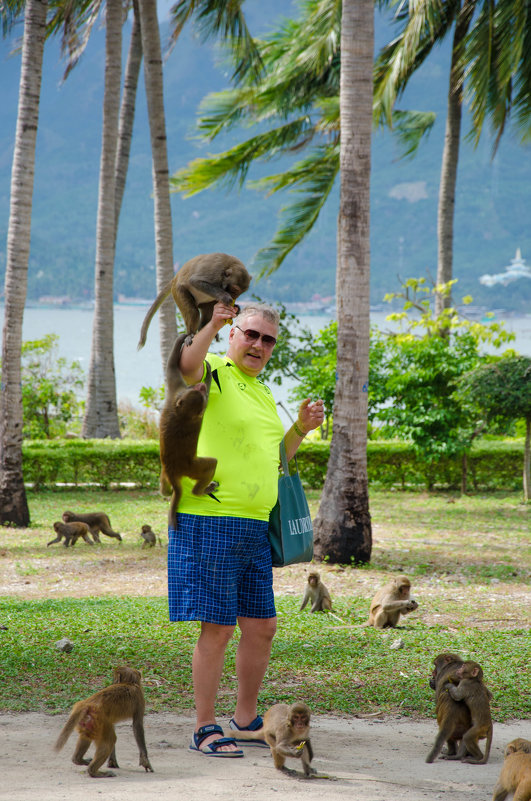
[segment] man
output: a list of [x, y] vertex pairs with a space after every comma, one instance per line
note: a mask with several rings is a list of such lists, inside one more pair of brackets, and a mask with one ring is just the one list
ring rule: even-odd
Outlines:
[[182, 349], [180, 368], [187, 383], [192, 385], [204, 378], [206, 360], [210, 363], [213, 378], [198, 445], [198, 454], [218, 458], [215, 480], [220, 484], [213, 495], [194, 496], [191, 492], [194, 481], [184, 478], [176, 530], [169, 530], [168, 569], [170, 620], [201, 620], [201, 631], [193, 656], [192, 668], [197, 720], [191, 749], [213, 757], [243, 757], [234, 738], [224, 738], [222, 728], [216, 724], [215, 703], [223, 668], [226, 648], [238, 623], [241, 634], [236, 657], [238, 688], [236, 708], [230, 725], [233, 730], [257, 730], [263, 723], [257, 713], [257, 697], [269, 660], [276, 622], [272, 583], [271, 555], [267, 535], [269, 514], [277, 499], [279, 447], [283, 435], [288, 459], [292, 458], [306, 434], [321, 425], [324, 419], [323, 402], [306, 399], [300, 407], [297, 421], [285, 434], [271, 392], [257, 377], [270, 358], [277, 338], [279, 317], [277, 311], [263, 304], [245, 308], [234, 321], [225, 358], [207, 352], [218, 331], [233, 318], [234, 308], [219, 302], [215, 305], [211, 321], [195, 334], [192, 343]]

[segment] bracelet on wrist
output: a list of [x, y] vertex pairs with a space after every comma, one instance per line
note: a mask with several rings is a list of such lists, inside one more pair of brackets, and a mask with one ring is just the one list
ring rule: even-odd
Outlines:
[[303, 432], [299, 427], [298, 423], [294, 421], [293, 427], [295, 432], [299, 437], [304, 438], [307, 434], [309, 432]]

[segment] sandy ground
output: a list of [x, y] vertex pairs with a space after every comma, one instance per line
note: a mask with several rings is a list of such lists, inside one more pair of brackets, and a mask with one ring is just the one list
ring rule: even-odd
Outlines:
[[155, 773], [145, 773], [138, 765], [138, 754], [129, 723], [117, 725], [117, 755], [120, 766], [115, 777], [96, 780], [88, 777], [85, 769], [70, 762], [74, 744], [73, 736], [59, 755], [53, 751], [52, 745], [67, 716], [0, 714], [0, 768], [1, 784], [0, 797], [14, 801], [61, 801], [86, 801], [103, 798], [107, 801], [226, 801], [263, 801], [271, 798], [337, 801], [344, 799], [370, 801], [436, 801], [490, 801], [493, 787], [500, 772], [505, 744], [518, 735], [531, 739], [531, 721], [518, 721], [494, 725], [494, 740], [489, 764], [481, 766], [438, 760], [429, 766], [424, 760], [436, 733], [435, 721], [415, 721], [406, 718], [368, 719], [316, 717], [312, 722], [312, 742], [315, 754], [313, 766], [334, 779], [302, 779], [299, 761], [289, 760], [289, 766], [298, 770], [298, 777], [287, 776], [275, 770], [267, 748], [246, 747], [244, 759], [224, 759], [207, 757], [188, 750], [193, 718], [165, 713], [148, 715], [145, 720], [147, 748]]

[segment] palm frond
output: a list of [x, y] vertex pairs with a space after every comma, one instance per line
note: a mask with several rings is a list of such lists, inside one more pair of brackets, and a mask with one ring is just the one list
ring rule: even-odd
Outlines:
[[230, 52], [235, 65], [233, 79], [236, 83], [244, 77], [251, 75], [253, 81], [258, 80], [262, 71], [262, 61], [258, 47], [249, 30], [241, 6], [245, 0], [177, 0], [170, 10], [172, 22], [171, 45], [175, 44], [186, 21], [192, 17], [197, 22], [200, 34], [204, 40], [212, 36], [218, 36], [230, 43]]
[[22, 17], [24, 9], [24, 0], [1, 0], [0, 5], [0, 20], [2, 28], [2, 34], [4, 37], [8, 35], [17, 21]]
[[401, 147], [401, 158], [410, 158], [415, 155], [422, 139], [430, 134], [436, 119], [436, 114], [433, 112], [411, 111], [406, 111], [394, 110], [392, 118], [392, 126], [393, 132]]
[[196, 159], [176, 173], [170, 179], [171, 191], [178, 191], [188, 197], [215, 185], [231, 188], [237, 183], [241, 188], [253, 161], [269, 159], [307, 143], [312, 138], [315, 129], [307, 116], [268, 131], [259, 134], [215, 156]]
[[280, 209], [281, 221], [273, 238], [267, 246], [259, 250], [253, 261], [253, 265], [259, 269], [258, 278], [266, 276], [277, 270], [291, 250], [306, 236], [313, 226], [333, 187], [339, 168], [339, 144], [333, 144], [328, 146], [315, 148], [307, 158], [296, 164], [288, 172], [256, 183], [264, 188], [268, 186], [271, 193], [289, 185], [300, 187], [291, 191], [302, 195], [302, 198]]
[[392, 111], [397, 100], [403, 92], [410, 78], [430, 53], [434, 45], [438, 43], [444, 38], [455, 21], [460, 9], [460, 0], [423, 0], [408, 4], [394, 0], [391, 5], [399, 5], [394, 20], [395, 24], [400, 30], [398, 36], [381, 50], [375, 62], [373, 72], [374, 89], [373, 102], [373, 111], [376, 124], [392, 125]]

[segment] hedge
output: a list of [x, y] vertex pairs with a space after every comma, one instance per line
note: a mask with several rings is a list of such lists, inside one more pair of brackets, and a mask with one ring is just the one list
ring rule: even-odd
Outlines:
[[[23, 469], [25, 482], [36, 487], [66, 484], [80, 485], [94, 484], [104, 487], [126, 484], [147, 487], [158, 486], [160, 467], [158, 440], [38, 440], [23, 442]], [[435, 463], [424, 462], [407, 442], [375, 440], [368, 442], [368, 477], [371, 485], [381, 487], [458, 489], [461, 485], [462, 464], [460, 459], [441, 458]], [[468, 458], [468, 485], [475, 490], [498, 489], [515, 490], [522, 486], [524, 444], [523, 439], [505, 440], [481, 440], [474, 445]], [[329, 452], [329, 442], [307, 441], [300, 446], [297, 457], [298, 466], [303, 482], [310, 488], [321, 489], [326, 472]]]

